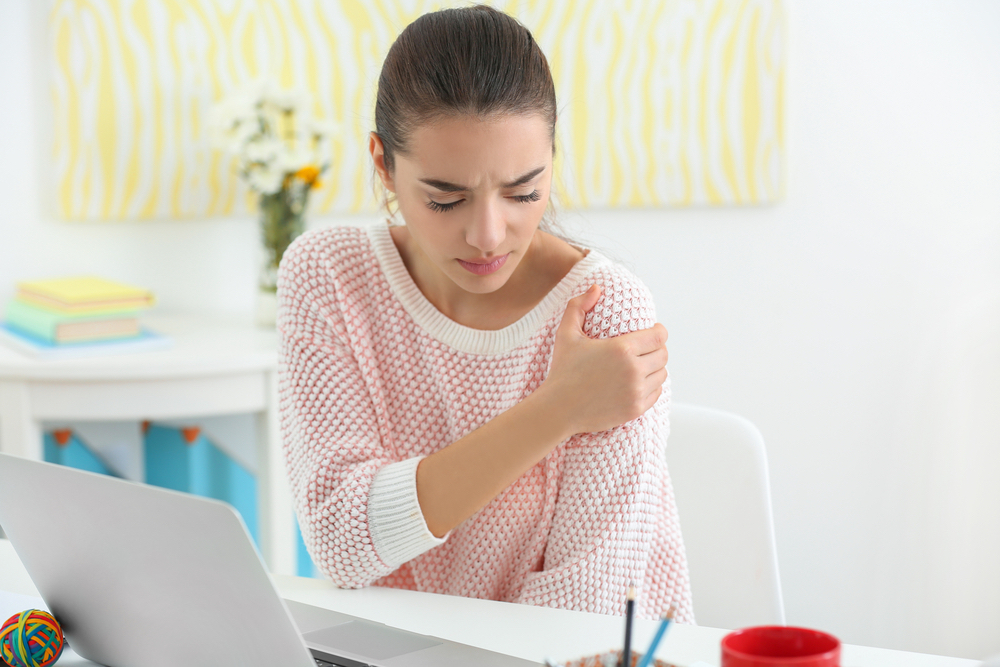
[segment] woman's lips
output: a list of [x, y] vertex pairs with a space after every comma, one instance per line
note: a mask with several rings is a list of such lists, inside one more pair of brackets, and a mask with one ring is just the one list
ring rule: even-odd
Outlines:
[[467, 270], [477, 275], [486, 275], [491, 274], [499, 270], [507, 260], [509, 252], [491, 261], [481, 260], [465, 261], [467, 260], [457, 259], [458, 263]]

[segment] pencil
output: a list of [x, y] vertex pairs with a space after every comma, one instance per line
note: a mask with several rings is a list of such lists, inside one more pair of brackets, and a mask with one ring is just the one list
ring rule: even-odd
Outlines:
[[655, 652], [673, 618], [675, 608], [671, 607], [666, 614], [661, 617], [661, 621], [657, 631], [649, 647], [637, 667], [648, 667], [653, 661]]
[[634, 586], [630, 584], [628, 591], [626, 605], [626, 619], [622, 667], [631, 667], [631, 643], [632, 623], [634, 615], [634, 611], [636, 595], [636, 590]]

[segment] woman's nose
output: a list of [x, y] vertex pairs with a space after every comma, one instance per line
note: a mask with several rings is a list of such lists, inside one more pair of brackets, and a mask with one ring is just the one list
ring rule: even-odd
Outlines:
[[466, 231], [466, 240], [468, 244], [484, 253], [489, 253], [499, 248], [505, 237], [505, 223], [498, 205], [493, 201], [487, 200], [477, 203], [472, 212], [473, 217]]

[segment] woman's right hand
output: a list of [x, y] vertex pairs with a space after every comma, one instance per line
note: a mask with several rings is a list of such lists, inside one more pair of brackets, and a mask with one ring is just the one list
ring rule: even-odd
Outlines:
[[568, 427], [574, 434], [607, 430], [637, 418], [651, 408], [662, 393], [662, 386], [667, 376], [666, 365], [668, 357], [666, 346], [667, 331], [659, 322], [650, 328], [604, 339], [591, 339], [583, 330], [586, 313], [596, 305], [601, 296], [601, 288], [594, 284], [587, 292], [569, 301], [555, 338], [553, 356], [548, 375], [542, 386], [562, 415], [568, 420]]

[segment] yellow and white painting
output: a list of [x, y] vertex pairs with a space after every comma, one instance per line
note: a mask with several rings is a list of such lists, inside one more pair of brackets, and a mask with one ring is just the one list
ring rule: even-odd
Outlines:
[[[53, 105], [55, 198], [59, 214], [68, 220], [172, 218], [249, 213], [254, 205], [228, 157], [213, 146], [206, 122], [211, 105], [265, 76], [284, 87], [306, 89], [314, 101], [313, 115], [340, 123], [343, 137], [333, 145], [332, 166], [310, 204], [311, 213], [376, 211], [367, 145], [380, 65], [395, 36], [420, 13], [465, 3], [424, 0], [53, 0], [49, 23], [51, 101]], [[556, 203], [565, 207], [725, 205], [771, 203], [781, 195], [783, 176], [783, 89], [785, 65], [785, 22], [781, 0], [509, 0], [490, 3], [524, 22], [541, 45], [552, 67], [558, 97]]]

